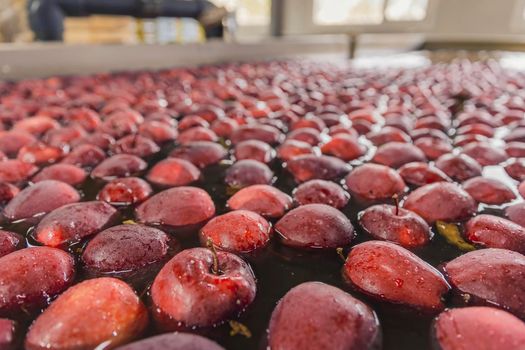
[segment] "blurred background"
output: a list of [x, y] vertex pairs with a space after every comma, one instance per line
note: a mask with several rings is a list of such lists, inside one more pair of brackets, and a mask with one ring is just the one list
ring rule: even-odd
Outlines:
[[[210, 0], [213, 4], [227, 9], [228, 13], [221, 22], [226, 30], [219, 36], [227, 40], [252, 41], [272, 36], [292, 36], [312, 34], [347, 34], [359, 49], [381, 49], [448, 48], [523, 50], [525, 41], [525, 0], [301, 0]], [[197, 18], [175, 18], [171, 17], [141, 18], [95, 14], [91, 16], [79, 17], [65, 16], [63, 23], [64, 28], [62, 40], [66, 43], [80, 44], [109, 43], [176, 43], [199, 42], [207, 40], [205, 31]], [[28, 22], [28, 8], [35, 5], [22, 0], [0, 0], [0, 42], [31, 42], [37, 39]], [[108, 4], [114, 0], [105, 0]]]
[[459, 55], [470, 58], [497, 57], [507, 66], [525, 70], [525, 56], [519, 52], [525, 51], [525, 0], [56, 0], [0, 0], [0, 79], [14, 79], [61, 74], [87, 73], [127, 69], [158, 69], [176, 66], [238, 61], [300, 57], [333, 57], [354, 59], [351, 64], [382, 65], [386, 63], [407, 65], [423, 63], [422, 57], [433, 61], [448, 60]]

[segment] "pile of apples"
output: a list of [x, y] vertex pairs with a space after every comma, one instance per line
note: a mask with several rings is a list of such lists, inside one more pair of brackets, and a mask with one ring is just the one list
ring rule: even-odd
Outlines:
[[[474, 349], [525, 349], [525, 339], [525, 175], [525, 74], [504, 69], [495, 61], [456, 61], [416, 68], [358, 69], [326, 62], [294, 61], [225, 64], [150, 72], [131, 72], [64, 77], [0, 83], [0, 333], [0, 349], [125, 349], [218, 350], [224, 347], [198, 334], [240, 315], [258, 298], [257, 265], [253, 269], [244, 257], [277, 244], [309, 254], [320, 249], [344, 255], [340, 273], [347, 286], [345, 290], [316, 281], [303, 283], [289, 290], [271, 312], [267, 333], [254, 336], [270, 350], [382, 349], [381, 320], [359, 294], [436, 318], [429, 330], [429, 347], [445, 350]], [[419, 257], [416, 249], [432, 244], [439, 224], [456, 228], [461, 242], [471, 250], [436, 267]], [[137, 279], [147, 292], [139, 295]], [[451, 309], [450, 297], [461, 301]]]

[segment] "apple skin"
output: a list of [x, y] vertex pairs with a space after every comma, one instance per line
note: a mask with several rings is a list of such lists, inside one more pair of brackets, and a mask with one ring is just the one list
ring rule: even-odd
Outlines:
[[378, 320], [373, 310], [365, 304], [344, 291], [332, 286], [319, 282], [305, 282], [293, 288], [281, 299], [272, 313], [268, 334], [269, 347], [273, 350], [300, 349], [308, 350], [325, 349], [357, 350], [362, 349], [372, 350], [378, 349], [381, 342], [381, 332]]
[[427, 245], [432, 237], [432, 233], [429, 226], [424, 219], [412, 211], [385, 204], [386, 205], [375, 205], [366, 209], [359, 214], [359, 222], [366, 231], [376, 239], [387, 240], [401, 245], [406, 248], [410, 248]]
[[156, 277], [151, 288], [151, 298], [153, 306], [153, 316], [158, 327], [164, 331], [184, 330], [193, 327], [211, 327], [235, 316], [246, 308], [254, 300], [256, 293], [256, 281], [250, 266], [240, 258], [233, 254], [222, 251], [217, 251], [219, 275], [212, 272], [214, 256], [210, 249], [202, 248], [192, 248], [183, 251], [174, 256], [161, 270]]

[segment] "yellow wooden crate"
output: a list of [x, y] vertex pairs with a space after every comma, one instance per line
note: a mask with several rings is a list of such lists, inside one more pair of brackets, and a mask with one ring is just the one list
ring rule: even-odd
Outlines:
[[84, 18], [66, 18], [65, 23], [64, 41], [67, 43], [133, 43], [137, 41], [137, 30], [135, 19], [129, 17], [119, 16], [92, 16]]
[[32, 38], [32, 33], [28, 27], [25, 0], [0, 0], [0, 42], [4, 41], [15, 42], [30, 41]]
[[80, 18], [70, 17], [66, 18], [65, 23], [65, 29], [85, 29], [98, 30], [96, 29], [105, 30], [110, 30], [124, 28], [134, 28], [136, 21], [134, 18], [122, 16], [92, 16], [88, 17], [84, 17]]

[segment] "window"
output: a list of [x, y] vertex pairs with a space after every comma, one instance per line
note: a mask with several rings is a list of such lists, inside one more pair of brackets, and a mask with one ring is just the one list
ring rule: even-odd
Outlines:
[[314, 17], [313, 19], [315, 24], [324, 25], [364, 24], [380, 24], [383, 20], [383, 12], [384, 0], [314, 0]]
[[381, 24], [385, 21], [420, 21], [426, 18], [428, 4], [428, 0], [314, 0], [313, 15], [313, 22], [317, 25], [376, 25]]
[[385, 16], [387, 20], [392, 21], [420, 21], [425, 19], [428, 5], [428, 0], [389, 0], [387, 6], [385, 10]]
[[241, 26], [266, 26], [270, 24], [270, 16], [271, 0], [210, 0], [215, 4], [219, 6], [224, 6], [230, 10], [235, 11], [238, 24]]

